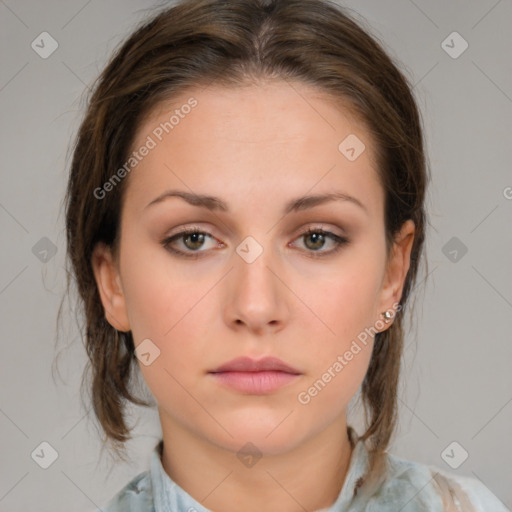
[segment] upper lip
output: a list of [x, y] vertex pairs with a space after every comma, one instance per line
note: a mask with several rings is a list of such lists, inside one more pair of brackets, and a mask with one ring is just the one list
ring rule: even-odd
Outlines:
[[234, 372], [232, 371], [241, 372], [277, 371], [293, 374], [300, 374], [300, 371], [288, 365], [279, 359], [274, 357], [267, 357], [257, 360], [252, 359], [248, 357], [238, 357], [222, 365], [209, 373]]

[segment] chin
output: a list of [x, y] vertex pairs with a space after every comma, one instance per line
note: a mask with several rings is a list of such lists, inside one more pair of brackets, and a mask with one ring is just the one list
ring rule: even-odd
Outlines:
[[284, 453], [303, 443], [308, 436], [307, 432], [300, 430], [290, 418], [279, 424], [282, 418], [278, 422], [272, 421], [271, 428], [268, 421], [258, 421], [257, 416], [252, 422], [242, 421], [238, 422], [230, 421], [228, 429], [233, 438], [223, 431], [220, 436], [218, 431], [214, 439], [210, 438], [211, 442], [224, 449], [237, 453], [242, 449], [259, 451], [263, 455], [276, 455]]

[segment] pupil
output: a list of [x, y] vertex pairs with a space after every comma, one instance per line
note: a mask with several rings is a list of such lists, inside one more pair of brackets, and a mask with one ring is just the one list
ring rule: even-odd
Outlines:
[[312, 248], [317, 249], [322, 247], [322, 246], [324, 242], [324, 235], [320, 233], [313, 233], [308, 235], [308, 238], [313, 240], [313, 244], [306, 244]]
[[191, 248], [197, 248], [201, 246], [203, 242], [204, 236], [203, 234], [199, 233], [194, 233], [188, 235], [185, 240], [193, 239], [192, 240], [192, 247], [188, 247]]

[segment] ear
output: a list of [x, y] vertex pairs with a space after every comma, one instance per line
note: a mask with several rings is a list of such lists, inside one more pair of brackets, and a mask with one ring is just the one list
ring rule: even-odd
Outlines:
[[404, 284], [410, 265], [410, 256], [414, 238], [415, 230], [415, 226], [413, 221], [409, 219], [402, 226], [400, 230], [396, 235], [391, 250], [381, 291], [379, 305], [378, 315], [390, 309], [394, 318], [396, 306], [400, 301]]
[[105, 312], [105, 318], [115, 329], [126, 332], [130, 330], [130, 326], [127, 314], [125, 298], [122, 289], [119, 271], [110, 247], [103, 243], [98, 243], [94, 249], [91, 262], [98, 290]]

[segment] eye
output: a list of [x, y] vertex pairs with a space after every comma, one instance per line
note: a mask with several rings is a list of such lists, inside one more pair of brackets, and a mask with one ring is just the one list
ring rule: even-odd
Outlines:
[[[196, 228], [189, 228], [183, 230], [176, 234], [169, 237], [162, 241], [162, 245], [171, 252], [185, 257], [194, 258], [198, 258], [202, 252], [206, 252], [206, 250], [200, 250], [205, 244], [205, 242], [208, 238], [215, 239], [210, 233], [202, 231]], [[222, 244], [218, 242], [213, 244], [214, 247]], [[181, 248], [174, 247], [176, 244], [181, 246]], [[181, 244], [177, 244], [177, 242], [181, 242]]]
[[[208, 247], [204, 249], [205, 243], [208, 239], [217, 240], [209, 233], [193, 227], [182, 230], [178, 233], [164, 239], [161, 243], [167, 250], [179, 256], [190, 258], [197, 258], [201, 257], [201, 253], [207, 252]], [[321, 228], [310, 228], [298, 237], [297, 240], [304, 240], [305, 252], [309, 252], [308, 256], [313, 258], [327, 256], [335, 253], [344, 245], [350, 243], [347, 238]], [[220, 247], [224, 246], [221, 242], [215, 241], [210, 248]], [[321, 250], [327, 245], [330, 241], [331, 250]], [[181, 246], [177, 248], [176, 245]]]
[[[349, 240], [345, 237], [340, 236], [332, 232], [319, 228], [310, 228], [298, 237], [298, 240], [303, 239], [307, 252], [311, 253], [307, 256], [314, 257], [321, 257], [333, 254], [342, 248], [342, 246], [348, 244]], [[330, 241], [331, 249], [329, 250], [322, 250], [326, 245], [328, 241]]]

